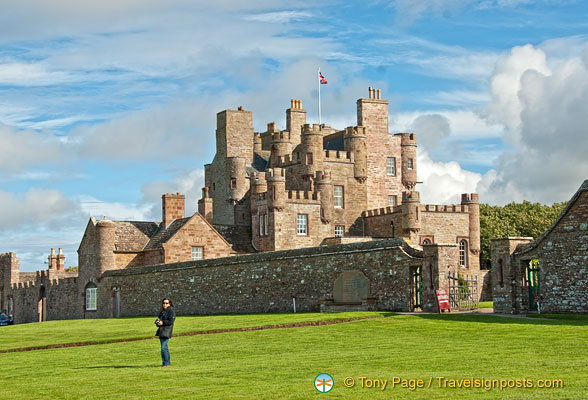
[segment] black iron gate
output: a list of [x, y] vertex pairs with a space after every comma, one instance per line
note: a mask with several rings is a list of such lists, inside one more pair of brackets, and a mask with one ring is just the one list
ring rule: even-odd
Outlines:
[[422, 309], [422, 267], [418, 266], [420, 267], [415, 267], [411, 268], [411, 281], [410, 285], [411, 291], [411, 311], [415, 311], [417, 309]]
[[449, 281], [449, 297], [451, 308], [458, 310], [473, 310], [478, 308], [478, 287], [477, 276], [470, 277], [457, 273], [450, 273], [448, 277]]

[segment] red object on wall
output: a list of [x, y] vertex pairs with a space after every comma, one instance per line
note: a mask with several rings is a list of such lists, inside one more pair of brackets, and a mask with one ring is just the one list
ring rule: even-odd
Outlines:
[[447, 294], [446, 290], [436, 290], [436, 295], [439, 311], [440, 314], [443, 310], [448, 310], [449, 312], [451, 311], [449, 299], [449, 295]]

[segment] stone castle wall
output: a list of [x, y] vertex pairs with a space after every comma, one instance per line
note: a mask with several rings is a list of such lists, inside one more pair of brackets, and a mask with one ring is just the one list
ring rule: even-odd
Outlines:
[[[334, 282], [344, 270], [360, 270], [371, 282], [370, 296], [375, 298], [377, 310], [410, 311], [410, 268], [420, 266], [422, 262], [421, 253], [411, 249], [401, 240], [383, 240], [377, 241], [239, 256], [219, 259], [161, 265], [106, 272], [103, 276], [101, 296], [108, 300], [113, 290], [120, 290], [121, 316], [149, 315], [158, 313], [161, 298], [170, 296], [179, 314], [259, 313], [292, 311], [292, 295], [297, 295], [297, 311], [319, 311], [321, 300], [333, 299]], [[112, 305], [104, 305], [106, 310], [112, 309]]]

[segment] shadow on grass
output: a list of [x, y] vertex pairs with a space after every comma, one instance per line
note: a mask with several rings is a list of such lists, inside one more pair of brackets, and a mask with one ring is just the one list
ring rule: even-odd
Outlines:
[[147, 364], [149, 365], [113, 365], [95, 366], [77, 367], [72, 369], [117, 369], [138, 368], [161, 368], [161, 365]]
[[447, 314], [413, 314], [414, 316], [425, 319], [434, 320], [452, 321], [477, 323], [508, 324], [548, 325], [557, 325], [580, 326], [588, 325], [588, 320], [578, 319], [545, 319], [537, 317], [529, 318], [523, 315], [521, 316], [507, 316], [475, 314]]

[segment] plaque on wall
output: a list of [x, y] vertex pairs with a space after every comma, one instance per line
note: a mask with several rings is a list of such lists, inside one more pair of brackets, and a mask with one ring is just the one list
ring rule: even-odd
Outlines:
[[335, 303], [361, 303], [363, 299], [370, 297], [370, 281], [360, 270], [349, 270], [341, 273], [334, 283], [333, 299]]

